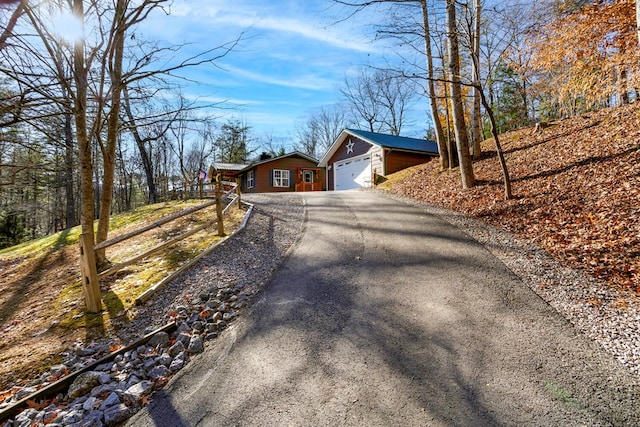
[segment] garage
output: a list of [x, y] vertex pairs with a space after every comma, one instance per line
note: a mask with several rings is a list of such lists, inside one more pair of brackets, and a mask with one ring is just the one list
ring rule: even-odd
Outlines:
[[438, 147], [436, 141], [350, 129], [344, 129], [318, 163], [318, 168], [326, 168], [326, 189], [330, 191], [355, 189], [375, 185], [374, 179], [378, 180], [387, 175], [409, 167], [428, 162], [432, 158], [438, 156]]
[[368, 155], [360, 158], [351, 158], [341, 162], [337, 162], [334, 164], [335, 168], [335, 190], [345, 190], [354, 189], [371, 186], [371, 156]]

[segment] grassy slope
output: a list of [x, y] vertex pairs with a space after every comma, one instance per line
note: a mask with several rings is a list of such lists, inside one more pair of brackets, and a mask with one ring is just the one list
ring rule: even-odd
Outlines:
[[[84, 302], [79, 278], [78, 227], [0, 251], [0, 330], [4, 339], [0, 342], [0, 391], [22, 378], [30, 378], [48, 365], [57, 362], [61, 351], [76, 342], [111, 335], [136, 313], [133, 307], [136, 297], [174, 271], [193, 257], [219, 240], [215, 225], [116, 273], [100, 281], [104, 311], [96, 315], [84, 313]], [[155, 229], [107, 249], [107, 257], [116, 264], [159, 244], [215, 217], [215, 205], [197, 213]], [[184, 209], [203, 204], [202, 200], [162, 203], [143, 207], [131, 212], [112, 216], [110, 238], [135, 230]], [[233, 207], [227, 216], [225, 226], [228, 231], [236, 227], [244, 216], [243, 212]]]

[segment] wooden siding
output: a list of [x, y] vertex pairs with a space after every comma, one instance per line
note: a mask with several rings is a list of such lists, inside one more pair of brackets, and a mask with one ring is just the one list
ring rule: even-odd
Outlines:
[[[249, 193], [280, 192], [291, 192], [295, 191], [295, 186], [302, 182], [302, 177], [298, 172], [299, 169], [312, 169], [317, 172], [314, 175], [314, 182], [319, 183], [322, 190], [325, 190], [325, 172], [324, 168], [318, 168], [317, 164], [299, 156], [293, 156], [277, 159], [258, 164], [251, 168], [242, 172], [241, 183], [242, 192]], [[274, 169], [290, 171], [290, 183], [289, 187], [274, 187], [272, 180], [272, 172]], [[254, 171], [254, 188], [247, 188], [247, 175], [248, 171]]]
[[387, 175], [404, 169], [410, 167], [430, 161], [433, 156], [426, 154], [414, 153], [398, 151], [391, 151], [386, 153], [386, 169], [384, 173]]

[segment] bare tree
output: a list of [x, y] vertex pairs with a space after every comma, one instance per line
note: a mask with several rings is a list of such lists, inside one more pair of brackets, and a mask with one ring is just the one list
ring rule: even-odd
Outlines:
[[403, 125], [406, 121], [406, 109], [413, 101], [415, 97], [415, 90], [411, 85], [411, 80], [406, 79], [399, 73], [393, 73], [387, 70], [364, 70], [354, 77], [345, 79], [344, 87], [341, 91], [345, 102], [351, 113], [353, 120], [357, 123], [366, 123], [367, 129], [373, 132], [387, 132], [399, 136]]
[[296, 148], [300, 151], [315, 158], [322, 157], [347, 125], [345, 110], [341, 105], [331, 105], [329, 106], [324, 106], [314, 113], [304, 122], [297, 127], [297, 139]]
[[440, 167], [443, 171], [449, 168], [453, 159], [448, 153], [447, 145], [438, 112], [438, 104], [434, 81], [434, 60], [431, 45], [431, 34], [429, 20], [429, 15], [426, 0], [420, 0], [423, 19], [423, 35], [425, 47], [425, 53], [427, 69], [427, 80], [428, 92], [430, 103], [430, 109], [436, 140], [438, 146], [440, 162]]
[[446, 0], [447, 32], [448, 70], [451, 89], [451, 100], [453, 117], [460, 171], [462, 180], [463, 188], [469, 188], [475, 186], [475, 180], [472, 162], [470, 157], [468, 140], [462, 100], [460, 71], [458, 34], [456, 16], [456, 5], [455, 0]]

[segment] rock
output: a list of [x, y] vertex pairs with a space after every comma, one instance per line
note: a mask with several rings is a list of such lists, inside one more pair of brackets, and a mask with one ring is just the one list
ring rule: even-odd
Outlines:
[[170, 342], [170, 338], [168, 333], [166, 332], [161, 332], [163, 331], [157, 333], [152, 336], [148, 343], [151, 347], [159, 347], [163, 348], [168, 346]]
[[95, 397], [89, 397], [83, 404], [82, 406], [85, 411], [90, 411], [95, 408], [94, 407], [98, 401], [99, 400]]
[[65, 425], [73, 424], [81, 420], [82, 418], [83, 413], [82, 409], [78, 410], [77, 409], [73, 409], [73, 410], [68, 411], [63, 415], [63, 419], [62, 423]]
[[124, 421], [129, 418], [132, 414], [132, 410], [123, 403], [107, 408], [104, 412], [104, 421], [107, 426], [114, 426]]
[[114, 362], [109, 362], [97, 366], [95, 369], [96, 371], [100, 371], [104, 372], [111, 371], [112, 368], [114, 364]]
[[221, 321], [216, 322], [217, 329], [220, 330], [221, 330], [227, 327], [227, 322], [224, 320], [219, 320]]
[[172, 360], [172, 358], [168, 353], [164, 353], [157, 358], [158, 364], [165, 366], [169, 366]]
[[142, 381], [139, 377], [135, 375], [131, 375], [128, 379], [124, 387], [124, 390], [127, 390]]
[[91, 410], [88, 414], [84, 415], [82, 419], [75, 426], [82, 427], [102, 427], [105, 425], [102, 421], [104, 415], [102, 411], [96, 410]]
[[115, 389], [115, 384], [114, 382], [111, 382], [95, 387], [91, 390], [90, 396], [97, 397], [103, 396], [111, 392]]
[[186, 356], [185, 352], [182, 352], [176, 356], [173, 360], [169, 367], [171, 371], [175, 372], [181, 369], [185, 365], [186, 361]]
[[191, 327], [185, 322], [181, 322], [176, 331], [178, 334], [182, 332], [189, 332], [191, 331]]
[[231, 310], [227, 312], [223, 315], [223, 320], [227, 322], [231, 320], [235, 317], [235, 312], [232, 310]]
[[96, 352], [96, 350], [92, 348], [88, 348], [78, 347], [80, 348], [76, 348], [75, 351], [76, 355], [81, 356], [79, 357], [84, 357], [92, 355]]
[[140, 398], [149, 393], [153, 391], [153, 386], [154, 386], [153, 382], [145, 380], [133, 385], [126, 390], [125, 393], [128, 397], [137, 402]]
[[143, 369], [147, 372], [154, 368], [157, 364], [158, 363], [157, 359], [153, 358], [146, 360], [143, 365]]
[[149, 377], [153, 379], [158, 379], [164, 377], [168, 377], [171, 373], [171, 372], [167, 366], [163, 365], [159, 365], [154, 367], [150, 372], [149, 370]]
[[16, 416], [14, 421], [15, 421], [14, 425], [18, 425], [20, 426], [25, 425], [25, 422], [28, 427], [31, 423], [36, 417], [38, 413], [38, 411], [32, 408], [23, 411]]
[[91, 389], [99, 385], [99, 381], [101, 373], [93, 371], [89, 371], [79, 375], [74, 381], [69, 388], [68, 392], [68, 396], [70, 399], [74, 399], [85, 394], [90, 393]]
[[184, 346], [188, 345], [191, 339], [191, 334], [186, 332], [180, 332], [176, 338], [176, 342], [181, 342]]
[[56, 376], [60, 376], [68, 369], [67, 365], [63, 364], [57, 364], [59, 365], [54, 365], [50, 367], [51, 376], [52, 375]]
[[16, 400], [20, 400], [36, 392], [37, 390], [36, 388], [30, 387], [26, 387], [21, 389], [17, 392], [15, 396]]
[[111, 375], [108, 373], [101, 373], [99, 377], [99, 383], [102, 385], [109, 383], [111, 380]]
[[219, 311], [215, 312], [211, 320], [214, 322], [218, 322], [216, 321], [222, 320], [223, 316], [223, 313]]
[[191, 325], [192, 327], [192, 329], [198, 333], [202, 332], [204, 329], [204, 323], [201, 321], [196, 321]]
[[199, 335], [194, 335], [193, 337], [192, 335], [190, 342], [189, 341], [188, 351], [195, 354], [196, 353], [200, 353], [204, 351], [204, 343], [202, 339]]
[[185, 346], [181, 341], [177, 341], [173, 346], [169, 348], [168, 353], [172, 358], [177, 356], [177, 355], [185, 350]]
[[112, 391], [102, 403], [99, 409], [103, 411], [107, 409], [107, 408], [121, 403], [120, 397], [119, 397], [118, 393]]

